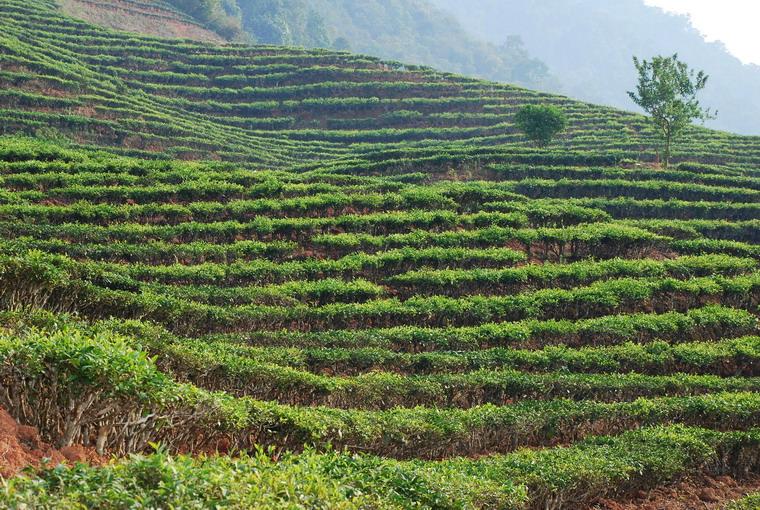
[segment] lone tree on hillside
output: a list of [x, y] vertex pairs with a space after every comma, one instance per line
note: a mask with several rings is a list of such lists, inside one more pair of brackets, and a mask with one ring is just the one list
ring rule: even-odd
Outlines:
[[696, 72], [678, 59], [678, 54], [671, 57], [656, 56], [650, 61], [633, 58], [638, 75], [637, 92], [628, 92], [629, 97], [648, 114], [663, 144], [663, 164], [666, 169], [670, 161], [672, 144], [684, 129], [695, 120], [705, 121], [716, 117], [715, 113], [703, 108], [695, 96], [706, 86], [709, 76], [702, 71]]
[[515, 121], [518, 128], [532, 141], [539, 147], [546, 147], [557, 134], [565, 129], [567, 125], [567, 121], [563, 112], [558, 107], [547, 105], [526, 105], [519, 110], [515, 117]]

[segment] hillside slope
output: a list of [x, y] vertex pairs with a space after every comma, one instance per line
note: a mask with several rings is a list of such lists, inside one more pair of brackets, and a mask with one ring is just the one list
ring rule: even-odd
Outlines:
[[[116, 460], [104, 466], [50, 466], [0, 482], [0, 508], [80, 508], [435, 509], [576, 510], [644, 496], [651, 490], [677, 496], [682, 479], [713, 480], [711, 504], [723, 506], [756, 485], [760, 454], [760, 140], [693, 127], [678, 148], [677, 163], [665, 170], [655, 163], [651, 134], [640, 116], [553, 96], [345, 53], [240, 45], [225, 47], [112, 32], [56, 14], [55, 5], [43, 0], [0, 0], [0, 112], [5, 136], [0, 136], [0, 404], [21, 427], [33, 427], [55, 449], [84, 449]], [[531, 102], [553, 103], [568, 113], [571, 128], [547, 150], [531, 148], [511, 126], [514, 110]]]
[[221, 43], [226, 41], [222, 36], [167, 3], [154, 0], [147, 1], [143, 0], [57, 0], [63, 13], [104, 27], [162, 37], [188, 39], [207, 42]]
[[624, 92], [633, 88], [636, 78], [631, 60], [632, 54], [646, 59], [656, 54], [671, 55], [676, 52], [692, 66], [706, 71], [711, 77], [709, 85], [703, 94], [704, 102], [719, 111], [718, 118], [707, 125], [712, 127], [740, 133], [760, 134], [760, 66], [744, 65], [719, 43], [707, 43], [686, 17], [667, 14], [658, 8], [645, 5], [644, 0], [571, 0], [430, 0], [434, 4], [447, 10], [471, 32], [495, 43], [501, 42], [506, 34], [516, 34], [522, 37], [529, 52], [546, 63], [562, 84], [561, 91], [573, 97], [632, 110], [635, 106]]
[[516, 37], [491, 44], [471, 36], [455, 20], [434, 7], [426, 0], [363, 0], [359, 2], [339, 0], [234, 0], [197, 2], [190, 0], [116, 0], [109, 2], [90, 0], [59, 0], [65, 13], [107, 27], [150, 35], [183, 37], [203, 41], [240, 41], [264, 44], [347, 50], [383, 58], [430, 66], [443, 70], [540, 89], [557, 88], [558, 84], [541, 61], [530, 56]]
[[[441, 152], [416, 160], [383, 160], [298, 171], [249, 171], [224, 165], [151, 161], [78, 151], [22, 139], [0, 139], [3, 203], [0, 207], [0, 362], [0, 402], [19, 422], [39, 428], [45, 440], [63, 447], [77, 443], [111, 456], [162, 449], [147, 458], [127, 458], [104, 468], [59, 469], [13, 480], [0, 491], [0, 505], [54, 508], [112, 505], [122, 497], [159, 505], [168, 499], [189, 506], [229, 504], [232, 508], [343, 507], [407, 508], [445, 508], [570, 509], [655, 488], [687, 475], [743, 477], [758, 470], [760, 403], [760, 342], [757, 313], [760, 302], [760, 176], [751, 167], [690, 164], [670, 171], [618, 167], [613, 161], [546, 154], [499, 155], [485, 168]], [[322, 451], [328, 444], [363, 456], [308, 452], [294, 457], [281, 452], [309, 446]], [[255, 457], [171, 458], [169, 453], [241, 452]], [[158, 487], [150, 481], [157, 470], [174, 483]], [[124, 492], [91, 490], [108, 482]]]
[[[110, 146], [124, 153], [258, 162], [276, 166], [311, 160], [331, 159], [388, 149], [444, 146], [456, 148], [487, 147], [508, 143], [526, 147], [511, 123], [516, 108], [524, 102], [544, 102], [562, 106], [572, 125], [557, 147], [562, 150], [615, 149], [621, 157], [652, 159], [654, 142], [643, 117], [515, 87], [495, 84], [362, 56], [330, 51], [272, 47], [216, 46], [187, 41], [177, 42], [109, 31], [59, 15], [50, 0], [3, 0], [0, 5], [4, 67], [0, 76], [3, 86], [0, 96], [2, 131], [73, 140], [80, 145]], [[694, 127], [676, 150], [676, 157], [706, 155], [718, 161], [734, 158], [751, 161], [757, 157], [756, 139], [717, 134]]]
[[243, 28], [257, 41], [263, 43], [346, 49], [387, 59], [431, 66], [438, 69], [496, 81], [512, 83], [536, 89], [545, 89], [558, 86], [543, 62], [530, 56], [519, 40], [505, 38], [494, 44], [487, 43], [466, 32], [457, 21], [434, 7], [426, 0], [363, 0], [359, 2], [348, 0], [237, 0], [242, 14]]

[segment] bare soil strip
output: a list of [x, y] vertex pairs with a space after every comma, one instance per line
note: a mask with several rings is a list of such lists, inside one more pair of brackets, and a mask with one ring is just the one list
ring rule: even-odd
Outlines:
[[658, 487], [648, 492], [640, 491], [631, 498], [616, 500], [603, 499], [589, 510], [719, 510], [725, 508], [728, 503], [760, 489], [760, 476], [755, 475], [747, 479], [738, 480], [728, 476], [686, 478], [674, 484]]

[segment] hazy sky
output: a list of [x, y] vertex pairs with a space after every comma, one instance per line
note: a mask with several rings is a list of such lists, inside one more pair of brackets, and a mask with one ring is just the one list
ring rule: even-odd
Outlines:
[[760, 65], [760, 31], [757, 26], [760, 21], [760, 0], [645, 0], [647, 4], [659, 6], [666, 10], [690, 15], [694, 26], [705, 35], [708, 40], [719, 40], [724, 42], [729, 51], [745, 63], [754, 63]]

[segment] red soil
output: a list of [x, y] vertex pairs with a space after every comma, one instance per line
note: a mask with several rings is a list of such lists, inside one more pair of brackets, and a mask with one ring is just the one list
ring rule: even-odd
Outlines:
[[71, 463], [78, 462], [102, 463], [103, 459], [90, 449], [79, 446], [73, 446], [56, 449], [41, 440], [37, 431], [34, 427], [19, 425], [4, 409], [0, 408], [0, 477], [5, 478], [11, 477], [28, 466], [40, 466], [44, 459], [48, 459], [51, 464], [55, 465], [67, 461]]
[[595, 510], [716, 510], [723, 509], [728, 503], [760, 489], [760, 475], [744, 480], [737, 480], [729, 476], [710, 477], [687, 478], [672, 485], [658, 487], [648, 492], [641, 491], [632, 498], [617, 500], [610, 500], [604, 499], [591, 508]]

